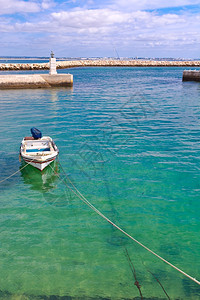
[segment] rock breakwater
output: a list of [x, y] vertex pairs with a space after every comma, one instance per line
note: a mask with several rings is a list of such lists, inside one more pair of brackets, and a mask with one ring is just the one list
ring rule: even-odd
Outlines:
[[[160, 60], [162, 61], [150, 60], [112, 60], [101, 59], [97, 60], [84, 60], [62, 61], [57, 61], [56, 64], [57, 69], [61, 69], [77, 67], [97, 67], [101, 66], [104, 67], [108, 66], [115, 67], [200, 67], [200, 61], [168, 61]], [[0, 64], [0, 71], [13, 70], [11, 71], [26, 70], [48, 70], [49, 68], [49, 63], [30, 63], [22, 64], [24, 63], [11, 64], [5, 63], [7, 64], [1, 63]]]

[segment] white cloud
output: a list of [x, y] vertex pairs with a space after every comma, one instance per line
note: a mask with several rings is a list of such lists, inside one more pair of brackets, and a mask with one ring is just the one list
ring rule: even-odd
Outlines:
[[6, 14], [10, 14], [22, 12], [38, 12], [40, 9], [39, 5], [37, 3], [30, 1], [9, 0], [3, 1], [5, 0], [0, 0], [0, 13], [1, 15]]
[[199, 0], [174, 0], [170, 2], [171, 1], [165, 0], [150, 0], [152, 1], [146, 0], [139, 0], [141, 1], [135, 0], [113, 0], [111, 7], [115, 8], [116, 9], [123, 9], [127, 11], [133, 11], [142, 10], [155, 9], [172, 7], [176, 7], [180, 6], [191, 5], [199, 4]]
[[30, 1], [12, 0], [0, 0], [0, 15], [8, 14], [23, 13], [36, 13], [41, 11], [42, 10], [46, 10], [54, 6], [54, 2], [52, 0], [48, 0], [34, 1]]
[[130, 15], [125, 13], [122, 13], [118, 11], [112, 11], [108, 9], [81, 10], [79, 9], [80, 10], [69, 11], [65, 11], [57, 13], [52, 13], [52, 15], [53, 21], [58, 22], [60, 26], [65, 27], [65, 26], [69, 27], [80, 28], [100, 28], [104, 26], [110, 26], [117, 23], [118, 24], [126, 22]]
[[11, 25], [9, 24], [9, 20], [6, 18], [0, 18], [0, 31], [1, 33], [6, 32], [10, 32], [14, 31], [14, 29], [13, 25]]
[[52, 26], [52, 30], [60, 28], [59, 29], [60, 32], [65, 31], [69, 29], [75, 32], [85, 32], [87, 33], [92, 32], [96, 33], [97, 32], [103, 32], [107, 31], [107, 33], [117, 30], [118, 32], [116, 38], [120, 33], [131, 34], [137, 30], [141, 31], [145, 31], [146, 29], [153, 28], [157, 31], [158, 30], [162, 30], [167, 31], [169, 27], [175, 27], [181, 24], [184, 26], [187, 21], [186, 17], [173, 14], [167, 14], [160, 16], [153, 13], [142, 11], [132, 12], [128, 13], [106, 9], [100, 9], [98, 10], [77, 10], [69, 12], [65, 11], [57, 13], [52, 13], [52, 18], [51, 22]]
[[41, 8], [45, 10], [46, 10], [56, 5], [55, 4], [53, 1], [49, 0], [43, 0], [41, 3]]
[[200, 32], [199, 21], [200, 16], [182, 15], [171, 14], [159, 15], [153, 13], [141, 11], [127, 13], [123, 12], [106, 9], [92, 10], [85, 10], [77, 9], [79, 10], [68, 11], [64, 11], [57, 13], [53, 13], [44, 21], [37, 23], [26, 22], [24, 23], [16, 23], [14, 27], [17, 32], [56, 32], [60, 34], [65, 34], [72, 33], [75, 35], [85, 34], [85, 36], [94, 35], [98, 41], [104, 36], [105, 36], [117, 39], [122, 39], [128, 37], [131, 39], [134, 37], [140, 38], [140, 34], [146, 34], [147, 37], [149, 33], [153, 32], [158, 34], [157, 38], [159, 39], [159, 34], [168, 37], [170, 33], [171, 36], [183, 34], [186, 36], [188, 31], [189, 32], [193, 31], [193, 35]]
[[[157, 49], [161, 48], [165, 50], [178, 47], [181, 49], [185, 46], [192, 45], [197, 48], [197, 46], [200, 42], [200, 28], [199, 24], [200, 18], [200, 14], [190, 14], [185, 12], [181, 14], [165, 14], [159, 15], [154, 12], [140, 11], [142, 10], [135, 11], [131, 10], [127, 11], [123, 11], [106, 8], [102, 9], [85, 9], [77, 8], [72, 10], [55, 12], [47, 14], [42, 20], [31, 22], [18, 22], [14, 23], [12, 19], [5, 18], [0, 19], [0, 31], [24, 36], [25, 41], [30, 36], [29, 42], [34, 39], [35, 43], [53, 44], [61, 46], [67, 44], [66, 49], [80, 49], [84, 47], [94, 49], [103, 49], [107, 47], [112, 47], [113, 42], [120, 53], [124, 51], [137, 48], [144, 49], [152, 48]], [[53, 5], [53, 2], [45, 0], [39, 2], [37, 9], [47, 9]], [[153, 0], [154, 4], [160, 2]], [[140, 0], [144, 3], [146, 1]]]

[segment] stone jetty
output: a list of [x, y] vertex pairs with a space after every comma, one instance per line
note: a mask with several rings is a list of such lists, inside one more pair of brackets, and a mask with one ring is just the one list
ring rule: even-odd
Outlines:
[[[200, 67], [200, 61], [179, 61], [151, 60], [121, 60], [115, 59], [117, 60], [111, 59], [96, 59], [94, 60], [87, 59], [83, 60], [60, 61], [56, 61], [56, 69], [63, 69], [77, 67], [107, 67], [111, 66], [116, 67]], [[51, 64], [47, 63], [25, 63], [27, 64], [20, 63], [14, 64], [4, 63], [0, 63], [0, 71], [13, 70], [11, 71], [17, 70], [15, 71], [24, 70], [48, 70]]]
[[185, 81], [195, 81], [200, 82], [200, 70], [184, 70], [182, 80]]
[[[57, 74], [56, 65], [56, 58], [54, 58], [54, 54], [52, 51], [51, 54], [50, 60], [48, 66], [49, 70], [49, 74], [14, 74], [0, 75], [0, 89], [14, 89], [35, 88], [44, 88], [59, 87], [63, 87], [72, 86], [73, 84], [73, 75], [69, 74]], [[27, 64], [22, 64], [22, 67], [27, 67]], [[23, 69], [26, 70], [26, 68]]]
[[58, 74], [54, 75], [44, 74], [31, 74], [33, 75], [25, 74], [24, 75], [20, 74], [12, 75], [14, 74], [10, 75], [0, 75], [0, 89], [13, 89], [34, 88], [46, 88], [59, 87], [63, 87], [72, 86], [73, 84], [73, 75], [69, 74]]

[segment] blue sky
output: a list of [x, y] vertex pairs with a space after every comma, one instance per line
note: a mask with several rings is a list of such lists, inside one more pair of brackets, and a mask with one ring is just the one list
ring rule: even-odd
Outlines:
[[151, 57], [200, 58], [200, 2], [193, 0], [150, 0], [101, 0], [65, 0], [0, 0], [0, 34], [1, 38], [0, 49], [0, 56], [49, 56], [51, 49], [55, 52], [56, 57], [116, 57], [118, 52], [120, 57]]

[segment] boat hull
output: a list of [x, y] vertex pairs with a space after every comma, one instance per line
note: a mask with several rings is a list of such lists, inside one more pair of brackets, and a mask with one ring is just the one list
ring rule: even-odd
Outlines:
[[41, 171], [45, 169], [43, 168], [45, 168], [50, 164], [57, 158], [55, 157], [42, 162], [34, 160], [31, 160], [26, 158], [22, 156], [23, 160], [27, 163], [40, 170]]
[[26, 163], [31, 165], [36, 168], [42, 171], [43, 170], [50, 164], [55, 160], [59, 153], [59, 151], [57, 147], [51, 138], [47, 136], [41, 138], [35, 139], [32, 137], [26, 137], [22, 140], [20, 150], [20, 155]]

